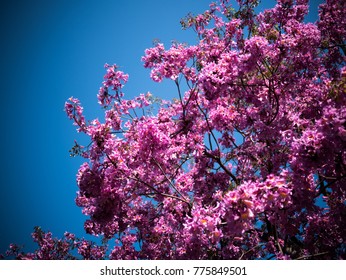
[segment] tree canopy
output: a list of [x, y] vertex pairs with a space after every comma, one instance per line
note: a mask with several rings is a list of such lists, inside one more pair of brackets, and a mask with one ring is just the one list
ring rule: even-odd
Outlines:
[[203, 14], [186, 16], [181, 22], [183, 28], [192, 28], [200, 39], [192, 46], [175, 42], [168, 48], [159, 42], [145, 51], [142, 60], [153, 81], [169, 80], [176, 85], [177, 97], [169, 101], [155, 98], [150, 92], [129, 100], [122, 90], [129, 77], [115, 65], [105, 65], [106, 73], [97, 97], [100, 105], [104, 110], [104, 122], [98, 119], [86, 121], [80, 101], [73, 96], [65, 103], [65, 111], [80, 132], [90, 136], [90, 143], [82, 145], [77, 142], [70, 153], [86, 158], [77, 174], [78, 192], [76, 203], [88, 217], [84, 225], [86, 233], [103, 237], [103, 246], [97, 245], [68, 233], [60, 240], [36, 227], [33, 236], [40, 248], [34, 253], [24, 253], [14, 244], [8, 252], [20, 259], [67, 259], [76, 257], [72, 252], [74, 248], [83, 259], [344, 259], [346, 255], [345, 237], [346, 233], [346, 109], [345, 105], [346, 71], [345, 61], [346, 49], [346, 5], [344, 1], [328, 0], [319, 7], [319, 20], [315, 23], [303, 22], [309, 8], [307, 0], [278, 0], [275, 6], [256, 15], [255, 8], [259, 2], [254, 0], [238, 0], [237, 6], [226, 0], [211, 4]]

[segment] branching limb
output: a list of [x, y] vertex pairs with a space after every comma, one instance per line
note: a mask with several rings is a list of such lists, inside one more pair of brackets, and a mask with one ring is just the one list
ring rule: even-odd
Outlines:
[[163, 169], [159, 162], [155, 159], [153, 157], [153, 160], [155, 164], [160, 170], [166, 179], [175, 191], [176, 192], [183, 198], [184, 202], [187, 202], [187, 200], [181, 192], [177, 189], [173, 183], [170, 178], [169, 179], [166, 173]]

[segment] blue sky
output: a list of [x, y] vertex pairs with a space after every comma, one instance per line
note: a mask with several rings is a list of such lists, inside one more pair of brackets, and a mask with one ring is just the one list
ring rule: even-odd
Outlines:
[[[121, 70], [130, 75], [129, 81], [124, 89], [127, 99], [148, 91], [163, 98], [172, 98], [176, 93], [173, 86], [167, 83], [156, 84], [149, 79], [149, 71], [142, 67], [141, 57], [145, 49], [153, 45], [153, 40], [159, 40], [168, 46], [172, 40], [194, 44], [197, 37], [190, 31], [182, 31], [179, 22], [188, 12], [199, 13], [208, 8], [209, 0], [150, 0], [146, 1], [108, 0], [30, 0], [1, 1], [0, 8], [1, 34], [0, 57], [1, 117], [0, 130], [1, 165], [0, 178], [0, 253], [5, 251], [9, 243], [25, 244], [25, 248], [29, 250], [33, 248], [30, 234], [36, 225], [53, 232], [55, 236], [61, 237], [66, 230], [72, 232], [79, 236], [84, 236], [83, 223], [86, 217], [81, 214], [81, 209], [75, 206], [74, 201], [77, 189], [75, 175], [82, 162], [82, 158], [70, 158], [68, 150], [74, 145], [74, 139], [81, 139], [63, 111], [65, 101], [71, 96], [80, 98], [88, 120], [104, 115], [97, 103], [96, 95], [103, 79], [105, 63], [120, 65]], [[315, 6], [322, 1], [312, 1]]]

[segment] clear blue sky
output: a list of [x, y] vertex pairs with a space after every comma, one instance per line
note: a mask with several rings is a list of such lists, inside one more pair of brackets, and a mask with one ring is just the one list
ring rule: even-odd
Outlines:
[[[104, 71], [103, 65], [116, 63], [122, 70], [130, 75], [129, 82], [124, 89], [127, 99], [148, 91], [163, 98], [170, 98], [176, 94], [174, 87], [166, 83], [154, 84], [149, 78], [149, 72], [142, 67], [141, 57], [145, 49], [152, 46], [153, 40], [158, 39], [167, 46], [174, 40], [192, 44], [196, 42], [196, 36], [190, 31], [182, 31], [179, 22], [188, 12], [199, 13], [208, 8], [209, 0], [135, 0], [131, 1], [125, 0], [13, 0], [0, 2], [0, 27], [1, 43], [0, 47], [1, 129], [0, 146], [1, 152], [0, 165], [0, 253], [5, 251], [9, 243], [25, 244], [28, 251], [33, 248], [30, 234], [36, 224], [49, 231], [60, 238], [66, 230], [72, 232], [79, 236], [84, 236], [83, 223], [86, 217], [81, 214], [81, 209], [75, 206], [74, 200], [77, 189], [75, 175], [83, 159], [69, 157], [69, 150], [73, 145], [75, 139], [81, 139], [63, 111], [64, 103], [70, 96], [80, 98], [88, 120], [104, 114], [98, 107], [96, 95], [103, 79]], [[267, 3], [273, 1], [261, 1]], [[315, 4], [319, 1], [311, 1]]]

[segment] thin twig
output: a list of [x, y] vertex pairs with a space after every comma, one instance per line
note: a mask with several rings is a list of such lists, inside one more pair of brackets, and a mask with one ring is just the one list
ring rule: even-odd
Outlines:
[[311, 255], [307, 255], [296, 258], [295, 260], [299, 260], [313, 257], [327, 254], [329, 252], [327, 251], [325, 252], [319, 253]]
[[255, 246], [247, 251], [242, 253], [241, 257], [238, 259], [241, 260], [244, 256], [245, 255], [250, 252], [263, 245], [265, 244], [263, 243], [259, 243], [259, 244]]

